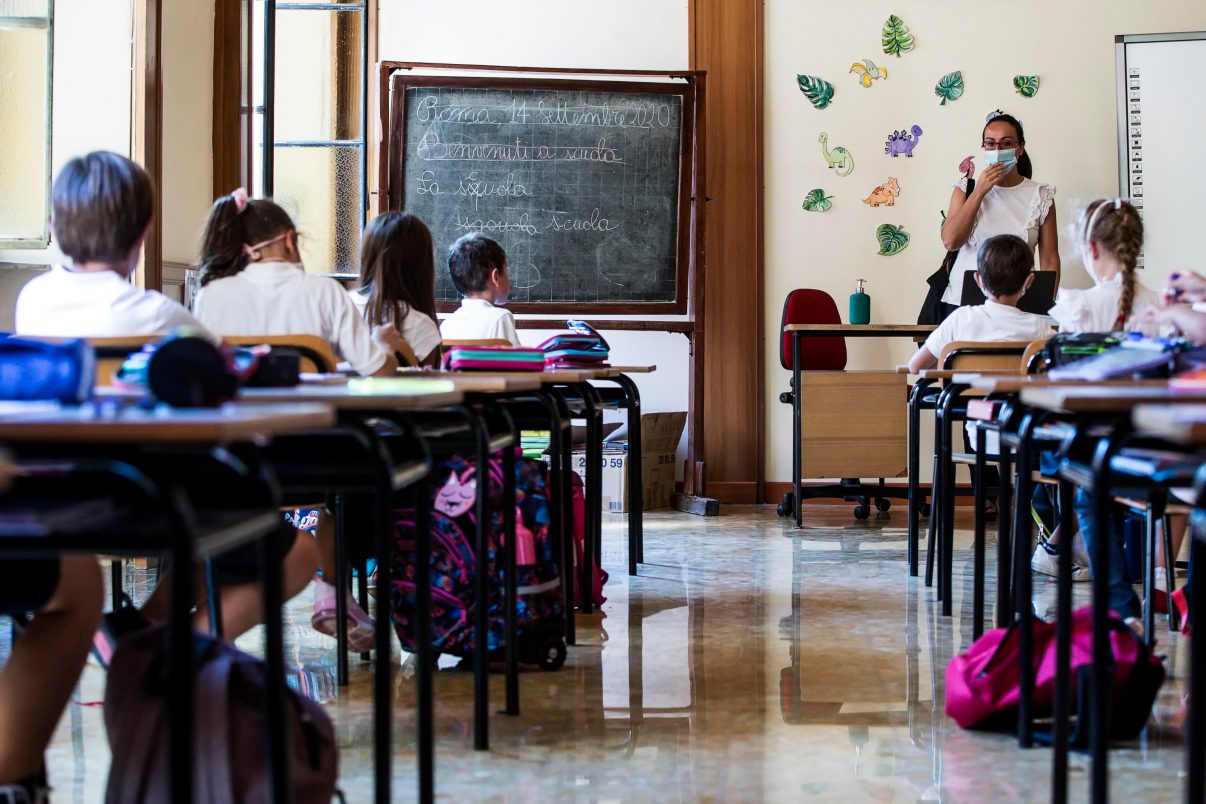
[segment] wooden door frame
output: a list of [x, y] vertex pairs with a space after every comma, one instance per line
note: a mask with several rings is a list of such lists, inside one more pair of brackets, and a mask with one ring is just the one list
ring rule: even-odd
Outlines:
[[159, 291], [162, 286], [162, 139], [163, 135], [162, 114], [162, 0], [134, 0], [132, 19], [133, 52], [131, 122], [131, 157], [148, 172], [156, 189], [152, 222], [145, 241], [142, 256], [136, 271], [136, 281], [142, 288]]

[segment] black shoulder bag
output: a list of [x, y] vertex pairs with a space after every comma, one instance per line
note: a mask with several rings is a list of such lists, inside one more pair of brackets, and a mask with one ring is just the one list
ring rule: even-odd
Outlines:
[[[917, 318], [917, 325], [939, 325], [945, 317], [941, 300], [950, 281], [951, 272], [958, 255], [958, 250], [947, 252], [939, 268], [926, 279], [929, 288], [927, 294]], [[975, 189], [975, 179], [969, 177], [965, 194], [965, 199]]]

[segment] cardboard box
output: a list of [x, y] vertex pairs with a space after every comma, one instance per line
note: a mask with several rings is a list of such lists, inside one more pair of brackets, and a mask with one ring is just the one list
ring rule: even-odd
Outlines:
[[[647, 511], [668, 507], [675, 483], [676, 452], [686, 420], [686, 413], [681, 412], [643, 414], [641, 418], [643, 464], [643, 508]], [[629, 455], [624, 452], [604, 451], [602, 468], [603, 510], [612, 513], [623, 513], [628, 511], [627, 474]], [[573, 453], [573, 468], [585, 482], [586, 457], [584, 450]]]

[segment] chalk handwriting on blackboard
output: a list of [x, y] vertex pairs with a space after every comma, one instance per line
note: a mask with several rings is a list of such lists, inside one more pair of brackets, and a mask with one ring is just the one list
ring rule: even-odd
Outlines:
[[443, 267], [448, 244], [463, 234], [478, 230], [499, 241], [508, 254], [513, 301], [578, 303], [670, 302], [676, 299], [682, 97], [676, 94], [588, 90], [445, 87], [407, 87], [404, 96], [406, 121], [402, 181], [402, 205], [427, 221], [435, 239], [438, 300], [455, 301], [458, 297]]

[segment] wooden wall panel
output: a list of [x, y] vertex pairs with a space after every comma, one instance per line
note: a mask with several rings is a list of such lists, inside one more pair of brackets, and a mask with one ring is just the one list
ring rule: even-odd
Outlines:
[[706, 156], [707, 220], [704, 251], [706, 263], [704, 393], [707, 435], [704, 446], [705, 494], [730, 502], [750, 502], [762, 498], [763, 464], [763, 362], [762, 358], [763, 270], [762, 225], [763, 119], [763, 21], [761, 0], [691, 0], [690, 58], [692, 69], [707, 71], [707, 101], [705, 121], [708, 145]]

